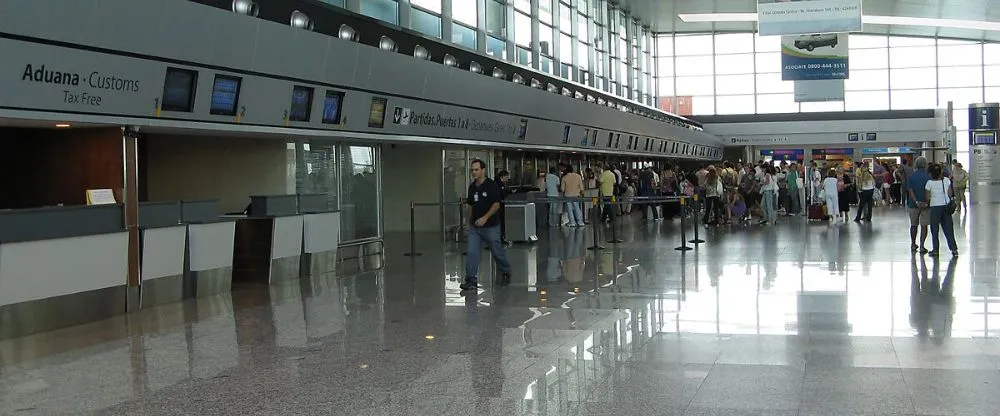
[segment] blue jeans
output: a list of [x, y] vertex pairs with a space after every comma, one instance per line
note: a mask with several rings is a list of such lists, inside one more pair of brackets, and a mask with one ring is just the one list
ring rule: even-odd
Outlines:
[[[556, 227], [560, 226], [561, 218], [561, 212], [560, 208], [563, 203], [555, 202], [549, 202], [548, 205], [549, 212], [548, 213], [548, 225], [551, 227]], [[559, 198], [559, 196], [548, 196], [548, 198]]]
[[489, 227], [479, 227], [471, 226], [467, 231], [466, 283], [478, 283], [477, 275], [484, 243], [489, 247], [493, 257], [500, 269], [501, 273], [506, 274], [510, 274], [511, 268], [506, 256], [506, 252], [501, 243], [501, 234], [500, 225]]
[[581, 226], [585, 225], [581, 208], [579, 202], [566, 202], [566, 211], [568, 214], [568, 223], [570, 226], [577, 225]]
[[948, 246], [951, 251], [957, 251], [957, 245], [954, 234], [954, 228], [953, 219], [951, 215], [946, 214], [944, 210], [945, 206], [932, 206], [929, 211], [929, 215], [933, 251], [938, 251], [939, 247], [939, 229], [943, 230]]
[[762, 191], [762, 207], [764, 212], [765, 220], [770, 223], [776, 222], [777, 218], [776, 207], [776, 193], [773, 191]]

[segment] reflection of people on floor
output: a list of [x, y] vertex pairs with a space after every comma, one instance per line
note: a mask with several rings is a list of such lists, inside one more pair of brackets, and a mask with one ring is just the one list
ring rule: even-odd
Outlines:
[[[916, 329], [918, 337], [923, 340], [930, 338], [938, 344], [951, 335], [954, 311], [953, 283], [957, 259], [953, 258], [949, 261], [943, 281], [940, 275], [940, 262], [937, 258], [933, 258], [932, 271], [928, 278], [928, 269], [923, 256], [915, 256], [911, 261], [912, 278], [911, 283], [911, 312], [910, 317], [911, 325]], [[920, 257], [920, 266], [918, 270], [916, 257]]]
[[563, 275], [567, 282], [572, 283], [576, 283], [583, 280], [584, 259], [585, 229], [581, 228], [571, 228], [564, 230], [564, 256], [561, 264]]

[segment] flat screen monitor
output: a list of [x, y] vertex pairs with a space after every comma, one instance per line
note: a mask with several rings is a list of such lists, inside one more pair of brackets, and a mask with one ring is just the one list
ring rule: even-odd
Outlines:
[[566, 125], [568, 126], [564, 126], [562, 142], [562, 144], [569, 144], [570, 138], [571, 126]]
[[518, 132], [517, 139], [521, 141], [525, 141], [526, 140], [526, 136], [528, 125], [528, 120], [526, 119], [521, 119], [520, 122]]
[[972, 145], [997, 145], [997, 133], [993, 131], [975, 131], [971, 133], [973, 138]]
[[291, 106], [288, 117], [289, 121], [293, 121], [308, 122], [311, 114], [312, 104], [314, 90], [310, 87], [300, 86], [294, 86], [291, 101]]
[[344, 92], [339, 91], [327, 90], [324, 102], [322, 123], [327, 124], [341, 124], [342, 114], [342, 109], [344, 96]]
[[597, 129], [593, 129], [591, 133], [591, 146], [597, 147], [597, 144], [599, 132]]
[[192, 112], [195, 95], [195, 88], [198, 72], [179, 68], [167, 68], [164, 86], [161, 101], [161, 110], [169, 111], [188, 112]]
[[383, 128], [387, 103], [387, 99], [382, 97], [373, 97], [371, 102], [368, 126], [372, 128]]
[[242, 78], [223, 75], [216, 75], [213, 87], [211, 99], [210, 114], [217, 115], [235, 116], [237, 111], [237, 107]]

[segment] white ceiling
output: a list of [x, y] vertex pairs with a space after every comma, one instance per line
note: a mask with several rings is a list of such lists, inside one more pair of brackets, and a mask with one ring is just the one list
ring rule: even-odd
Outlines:
[[[623, 8], [630, 10], [655, 32], [756, 31], [754, 22], [686, 23], [677, 18], [678, 13], [699, 13], [756, 12], [756, 0], [617, 0]], [[863, 13], [867, 15], [954, 19], [1000, 22], [1000, 0], [863, 0]], [[873, 33], [970, 39], [980, 39], [1000, 41], [1000, 32], [986, 32], [978, 30], [904, 26], [871, 25], [865, 24], [864, 33]]]

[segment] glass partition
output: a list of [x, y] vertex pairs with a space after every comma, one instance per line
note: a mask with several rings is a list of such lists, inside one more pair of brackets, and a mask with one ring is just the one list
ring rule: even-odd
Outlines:
[[318, 143], [314, 141], [296, 141], [294, 145], [296, 154], [295, 163], [295, 183], [296, 193], [323, 193], [328, 195], [327, 204], [328, 209], [340, 209], [337, 161], [337, 145], [332, 143]]
[[353, 146], [343, 145], [340, 149], [341, 190], [342, 194], [341, 219], [341, 240], [345, 242], [355, 240], [380, 237], [380, 207], [379, 203], [380, 185], [378, 166], [378, 148], [370, 146]]

